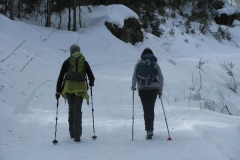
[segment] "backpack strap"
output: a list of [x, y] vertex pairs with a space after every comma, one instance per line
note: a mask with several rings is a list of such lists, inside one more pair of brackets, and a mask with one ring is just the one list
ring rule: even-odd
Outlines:
[[78, 62], [79, 58], [76, 58], [75, 65], [76, 63], [76, 72], [78, 72]]

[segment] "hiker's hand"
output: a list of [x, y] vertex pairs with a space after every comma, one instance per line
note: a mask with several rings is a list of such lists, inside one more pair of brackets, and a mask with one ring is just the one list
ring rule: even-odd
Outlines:
[[60, 97], [60, 93], [58, 91], [55, 95], [56, 99], [58, 100]]
[[158, 93], [159, 99], [162, 95], [162, 92], [160, 92]]
[[89, 82], [89, 86], [92, 87], [94, 86], [94, 83], [93, 82]]

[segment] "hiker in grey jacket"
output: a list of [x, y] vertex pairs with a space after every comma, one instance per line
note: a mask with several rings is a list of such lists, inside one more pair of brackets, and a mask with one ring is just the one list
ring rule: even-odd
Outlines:
[[[153, 53], [151, 49], [147, 48], [145, 49], [144, 49], [141, 55], [141, 60], [138, 60], [135, 66], [133, 75], [132, 80], [132, 85], [131, 89], [134, 90], [136, 89], [136, 83], [137, 85], [137, 90], [138, 90], [142, 105], [143, 105], [144, 116], [145, 124], [145, 130], [147, 131], [147, 135], [146, 137], [147, 139], [151, 139], [153, 135], [154, 125], [154, 108], [157, 95], [159, 95], [159, 97], [162, 95], [164, 79], [160, 68], [158, 64], [157, 65], [157, 60]], [[146, 57], [147, 56], [151, 56], [155, 58], [156, 62], [152, 62], [155, 63], [155, 70], [156, 74], [154, 76], [154, 80], [152, 80], [151, 84], [145, 85], [147, 84], [141, 84], [137, 81], [138, 77], [137, 72], [138, 67], [144, 57]]]

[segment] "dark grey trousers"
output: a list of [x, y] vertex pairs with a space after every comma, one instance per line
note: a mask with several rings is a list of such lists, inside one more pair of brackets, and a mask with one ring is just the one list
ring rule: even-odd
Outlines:
[[153, 89], [151, 90], [139, 90], [139, 94], [141, 101], [141, 102], [143, 106], [144, 115], [145, 125], [145, 130], [148, 131], [153, 131], [154, 129], [154, 110], [155, 102], [157, 97], [158, 91], [158, 89]]
[[81, 138], [82, 132], [82, 109], [83, 97], [79, 97], [77, 96], [73, 93], [67, 93], [66, 96], [68, 102], [69, 108], [69, 115], [68, 119], [69, 125], [69, 132], [74, 134], [75, 135], [79, 135]]

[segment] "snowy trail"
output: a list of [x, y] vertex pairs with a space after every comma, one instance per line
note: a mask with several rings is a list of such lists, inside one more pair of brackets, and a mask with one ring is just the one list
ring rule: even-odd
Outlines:
[[[87, 106], [85, 102], [83, 104], [83, 130], [82, 141], [79, 143], [74, 142], [69, 136], [68, 130], [67, 115], [68, 109], [63, 99], [60, 100], [59, 107], [57, 139], [60, 142], [55, 146], [51, 143], [54, 138], [56, 101], [54, 98], [55, 82], [51, 82], [45, 83], [34, 92], [34, 96], [29, 97], [28, 105], [20, 112], [15, 113], [14, 123], [19, 124], [17, 128], [13, 128], [14, 126], [7, 126], [8, 130], [3, 134], [8, 135], [1, 143], [1, 148], [4, 147], [4, 151], [1, 155], [3, 159], [16, 160], [16, 156], [20, 160], [64, 159], [78, 160], [79, 159], [98, 159], [101, 155], [101, 159], [112, 159], [116, 160], [125, 159], [152, 159], [157, 160], [156, 154], [160, 154], [167, 159], [173, 159], [177, 156], [181, 160], [191, 159], [193, 155], [198, 159], [205, 159], [210, 160], [214, 159], [223, 160], [229, 160], [232, 156], [224, 154], [224, 150], [218, 149], [221, 147], [213, 141], [209, 141], [208, 136], [208, 131], [203, 129], [200, 134], [195, 130], [202, 130], [197, 124], [202, 124], [194, 118], [204, 120], [204, 116], [208, 116], [208, 111], [201, 111], [195, 108], [170, 106], [163, 100], [170, 131], [172, 141], [167, 140], [168, 136], [160, 101], [158, 99], [156, 103], [155, 124], [155, 134], [152, 140], [145, 140], [144, 123], [142, 113], [142, 109], [139, 98], [135, 91], [135, 109], [134, 140], [132, 143], [131, 138], [132, 116], [132, 93], [130, 89], [131, 80], [130, 71], [126, 69], [133, 65], [125, 63], [124, 65], [114, 64], [110, 64], [101, 72], [95, 68], [96, 83], [93, 89], [93, 101], [95, 112], [95, 127], [98, 138], [93, 141], [91, 137], [93, 134], [91, 108]], [[231, 118], [228, 123], [236, 124], [239, 119], [233, 120], [235, 118]], [[239, 154], [239, 148], [232, 151], [233, 155]], [[105, 83], [111, 86], [106, 88], [102, 83]], [[122, 72], [113, 72], [116, 70], [120, 70], [120, 67]], [[120, 158], [114, 155], [122, 155]], [[11, 147], [9, 144], [15, 144]], [[213, 121], [212, 123], [218, 124]]]
[[[170, 141], [166, 141], [167, 133], [163, 121], [155, 123], [155, 126], [160, 126], [163, 128], [156, 127], [154, 139], [150, 141], [145, 140], [145, 133], [143, 130], [143, 122], [142, 118], [135, 119], [135, 125], [134, 134], [135, 132], [134, 142], [131, 141], [131, 120], [112, 120], [104, 118], [98, 118], [96, 122], [96, 134], [98, 137], [97, 141], [91, 140], [92, 132], [92, 124], [90, 118], [84, 118], [83, 125], [83, 137], [81, 143], [76, 143], [71, 139], [69, 137], [67, 129], [68, 128], [67, 121], [67, 115], [61, 112], [59, 116], [57, 138], [60, 143], [54, 146], [51, 142], [53, 140], [54, 130], [54, 116], [51, 122], [45, 123], [45, 124], [37, 122], [32, 123], [28, 122], [24, 124], [20, 123], [21, 127], [13, 129], [12, 133], [10, 133], [9, 140], [14, 140], [16, 145], [14, 148], [22, 148], [17, 151], [12, 149], [13, 146], [10, 146], [5, 158], [11, 160], [17, 158], [27, 160], [33, 159], [35, 160], [56, 158], [73, 159], [73, 160], [81, 158], [86, 159], [94, 159], [100, 157], [106, 159], [120, 159], [124, 158], [131, 159], [145, 159], [146, 157], [156, 159], [155, 154], [161, 152], [162, 155], [171, 159], [178, 155], [180, 160], [191, 159], [187, 155], [194, 154], [197, 159], [213, 159], [217, 158], [221, 160], [229, 159], [221, 154], [210, 141], [208, 142], [194, 131], [186, 128], [181, 123], [177, 124], [181, 129], [181, 130], [170, 129], [171, 136], [174, 140]], [[169, 124], [171, 128], [175, 127], [173, 124], [173, 119], [169, 118]], [[22, 130], [29, 130], [29, 134], [25, 135], [22, 135]], [[89, 152], [89, 157], [83, 156], [80, 154]], [[122, 157], [115, 157], [116, 153], [124, 155]], [[192, 148], [196, 142], [199, 147]], [[20, 152], [25, 157], [19, 157]], [[9, 154], [13, 152], [15, 154]]]

